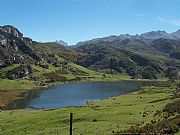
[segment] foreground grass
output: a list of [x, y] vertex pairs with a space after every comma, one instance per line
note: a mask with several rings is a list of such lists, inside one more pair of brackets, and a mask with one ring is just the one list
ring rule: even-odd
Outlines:
[[[96, 135], [94, 134], [103, 135], [108, 135], [118, 131], [126, 129], [134, 125], [142, 125], [153, 119], [154, 115], [157, 110], [161, 110], [168, 103], [173, 102], [169, 98], [172, 94], [169, 92], [167, 92], [166, 88], [147, 87], [142, 91], [128, 94], [117, 97], [113, 97], [99, 102], [94, 102], [88, 103], [88, 107], [76, 107], [66, 108], [54, 110], [30, 110], [24, 109], [26, 110], [4, 111], [0, 112], [1, 131], [0, 134], [4, 135], [27, 134], [31, 135], [42, 134], [52, 135], [56, 134], [61, 135], [68, 135], [69, 125], [69, 113], [72, 112], [74, 113], [73, 129], [74, 135], [78, 135], [82, 134], [89, 135]], [[148, 112], [147, 116], [143, 117], [143, 112]]]

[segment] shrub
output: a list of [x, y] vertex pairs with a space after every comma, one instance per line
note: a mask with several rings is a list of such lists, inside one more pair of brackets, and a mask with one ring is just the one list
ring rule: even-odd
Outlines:
[[50, 82], [63, 82], [67, 81], [67, 78], [64, 76], [60, 75], [55, 72], [51, 72], [49, 73], [44, 73], [43, 76], [45, 76], [46, 79], [50, 80]]

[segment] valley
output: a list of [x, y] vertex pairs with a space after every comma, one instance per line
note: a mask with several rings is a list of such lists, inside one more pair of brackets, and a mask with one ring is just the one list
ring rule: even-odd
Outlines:
[[[180, 46], [179, 31], [169, 34], [162, 31], [154, 31], [138, 35], [123, 34], [118, 36], [111, 36], [78, 43], [72, 46], [63, 45], [59, 44], [65, 42], [37, 42], [28, 37], [24, 37], [22, 33], [16, 28], [10, 25], [0, 26], [0, 118], [0, 134], [4, 135], [25, 134], [68, 134], [69, 124], [69, 113], [74, 112], [74, 126], [73, 131], [75, 135], [86, 134], [118, 135], [124, 133], [177, 133], [179, 130], [179, 95], [180, 63], [179, 54]], [[107, 96], [98, 99], [104, 99], [99, 101], [90, 101], [84, 106], [69, 107], [68, 104], [65, 108], [57, 107], [52, 109], [41, 107], [38, 109], [28, 109], [30, 108], [16, 109], [9, 108], [7, 107], [15, 101], [23, 99], [25, 93], [40, 90], [44, 90], [58, 85], [63, 86], [70, 83], [77, 84], [81, 82], [88, 83], [98, 82], [105, 83], [115, 82], [119, 84], [128, 81], [152, 83], [149, 82], [159, 82], [158, 86], [149, 85], [142, 87], [138, 87], [137, 91], [125, 93], [119, 96], [119, 94]], [[164, 121], [168, 124], [163, 126]], [[101, 84], [99, 87], [106, 84]], [[116, 88], [109, 88], [114, 90]], [[167, 118], [169, 121], [165, 121]]]

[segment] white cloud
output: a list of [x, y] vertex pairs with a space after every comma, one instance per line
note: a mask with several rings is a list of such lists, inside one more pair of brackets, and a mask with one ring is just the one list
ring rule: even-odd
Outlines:
[[168, 19], [160, 17], [157, 17], [156, 20], [159, 20], [157, 21], [168, 23], [176, 26], [180, 26], [180, 19]]

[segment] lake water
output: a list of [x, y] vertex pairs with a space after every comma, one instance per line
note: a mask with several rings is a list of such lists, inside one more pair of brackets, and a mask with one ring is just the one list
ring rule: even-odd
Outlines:
[[24, 94], [24, 98], [20, 100], [18, 100], [10, 104], [9, 103], [8, 109], [32, 108], [41, 109], [39, 108], [50, 109], [61, 108], [65, 107], [74, 106], [84, 106], [86, 103], [86, 101], [94, 101], [104, 99], [109, 97], [116, 96], [134, 91], [138, 90], [143, 86], [149, 86], [157, 84], [153, 82], [143, 82], [129, 81], [125, 81], [123, 82], [91, 82], [71, 83], [56, 86], [50, 87], [44, 90], [33, 91], [25, 93]]

